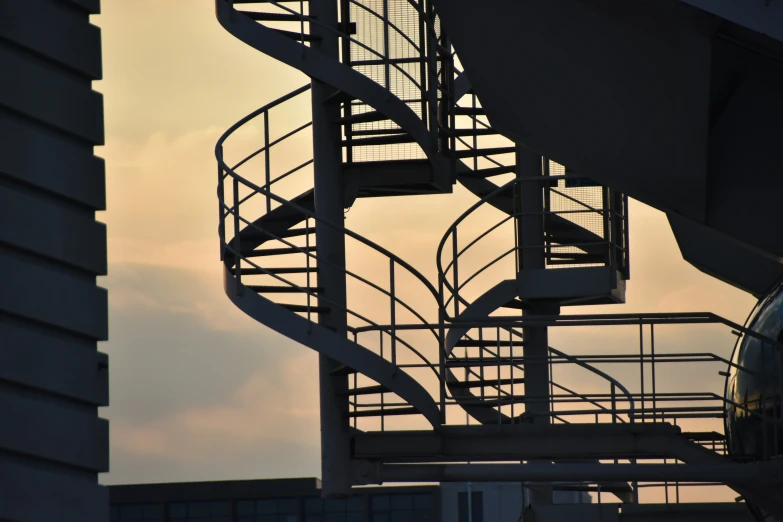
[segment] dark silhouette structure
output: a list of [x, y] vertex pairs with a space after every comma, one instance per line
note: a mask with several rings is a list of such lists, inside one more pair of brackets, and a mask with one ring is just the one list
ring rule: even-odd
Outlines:
[[92, 81], [102, 78], [100, 30], [89, 23], [89, 16], [99, 12], [99, 0], [0, 0], [0, 520], [27, 521], [99, 521], [108, 520], [108, 492], [96, 482], [98, 473], [108, 470], [108, 423], [98, 417], [97, 408], [108, 404], [108, 359], [95, 345], [108, 337], [107, 292], [96, 285], [96, 276], [106, 274], [106, 227], [95, 220], [95, 211], [105, 209], [104, 160], [93, 156], [93, 146], [104, 143], [103, 97], [91, 89]]

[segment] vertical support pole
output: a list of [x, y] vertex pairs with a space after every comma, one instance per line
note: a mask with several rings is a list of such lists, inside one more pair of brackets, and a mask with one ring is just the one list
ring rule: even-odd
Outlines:
[[[523, 330], [524, 352], [525, 395], [534, 399], [526, 406], [526, 411], [532, 414], [534, 424], [542, 425], [550, 423], [550, 405], [549, 396], [550, 388], [548, 330], [547, 326], [525, 326]], [[541, 270], [545, 268], [543, 197], [543, 183], [539, 181], [522, 181], [518, 192], [519, 198], [519, 226], [520, 264], [517, 270]], [[541, 156], [518, 145], [516, 151], [517, 176], [522, 179], [527, 178], [542, 178], [543, 173]], [[552, 505], [552, 487], [537, 487], [531, 493], [531, 505]], [[534, 303], [524, 315], [535, 315], [552, 311], [542, 303]]]
[[[320, 219], [341, 227], [344, 219], [341, 132], [339, 122], [340, 106], [327, 100], [335, 89], [314, 79], [312, 89], [315, 213], [318, 219], [315, 224], [317, 257], [330, 263], [318, 263], [319, 305], [331, 308], [329, 314], [319, 314], [318, 323], [342, 336], [347, 334], [345, 251], [345, 237], [342, 230], [327, 226]], [[351, 485], [350, 425], [348, 419], [348, 394], [349, 381], [347, 375], [333, 375], [333, 371], [340, 363], [320, 354], [319, 365], [322, 477], [322, 496], [327, 497], [349, 494]], [[311, 33], [316, 36], [311, 45], [329, 58], [339, 61], [339, 44], [337, 34], [325, 28], [338, 28], [338, 3], [332, 0], [311, 0], [310, 15], [318, 20], [320, 24], [311, 24]]]

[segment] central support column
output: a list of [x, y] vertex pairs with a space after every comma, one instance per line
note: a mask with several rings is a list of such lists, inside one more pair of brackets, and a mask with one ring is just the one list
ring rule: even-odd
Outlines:
[[[336, 88], [313, 80], [312, 85], [313, 144], [314, 150], [314, 195], [316, 216], [338, 226], [344, 225], [341, 129], [337, 121], [340, 115], [340, 105], [327, 101]], [[322, 496], [348, 495], [351, 486], [350, 465], [350, 438], [348, 412], [348, 396], [344, 394], [348, 387], [348, 375], [332, 375], [340, 363], [320, 354], [319, 367], [322, 475]], [[330, 308], [329, 314], [319, 314], [319, 324], [345, 337], [347, 333], [345, 254], [345, 237], [342, 231], [318, 222], [316, 226], [316, 245], [318, 260], [319, 305]], [[310, 15], [328, 27], [338, 28], [338, 3], [334, 0], [310, 0]], [[329, 58], [339, 61], [339, 44], [337, 35], [316, 24], [310, 24], [312, 34], [321, 38], [311, 45]]]
[[[519, 270], [545, 270], [544, 201], [544, 183], [531, 181], [519, 183], [517, 208], [521, 214], [518, 218], [518, 243], [520, 247]], [[523, 327], [525, 364], [524, 362], [525, 395], [534, 398], [534, 402], [526, 403], [526, 412], [533, 415], [533, 424], [548, 424], [550, 378], [548, 361], [548, 330], [546, 326]], [[539, 178], [543, 176], [541, 156], [518, 145], [516, 146], [517, 176], [523, 178]], [[531, 490], [530, 499], [532, 506], [552, 504], [552, 488], [538, 486]], [[544, 314], [551, 313], [553, 307], [547, 303], [533, 303], [530, 309], [525, 311], [525, 315]]]

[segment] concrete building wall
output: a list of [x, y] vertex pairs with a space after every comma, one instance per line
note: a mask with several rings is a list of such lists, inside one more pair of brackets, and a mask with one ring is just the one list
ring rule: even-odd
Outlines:
[[27, 521], [108, 521], [108, 494], [97, 482], [97, 473], [108, 470], [108, 424], [98, 417], [98, 407], [108, 404], [108, 358], [97, 350], [97, 342], [107, 338], [107, 292], [96, 285], [96, 276], [106, 274], [106, 227], [95, 220], [95, 211], [105, 209], [104, 162], [93, 155], [93, 147], [104, 142], [102, 95], [91, 90], [92, 81], [102, 77], [100, 30], [89, 23], [89, 15], [99, 12], [99, 0], [0, 0], [0, 520]]

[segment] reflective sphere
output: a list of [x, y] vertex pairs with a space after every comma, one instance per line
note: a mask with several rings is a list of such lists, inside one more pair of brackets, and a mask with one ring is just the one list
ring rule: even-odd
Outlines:
[[[781, 385], [783, 381], [783, 371], [779, 349], [748, 334], [739, 339], [731, 361], [741, 368], [732, 367], [727, 382], [726, 396], [729, 400], [726, 421], [726, 430], [730, 454], [747, 456], [756, 459], [767, 459], [773, 456], [783, 454], [783, 425], [776, 426], [772, 419], [781, 419]], [[783, 342], [783, 282], [759, 302], [750, 317], [746, 327], [768, 338]], [[761, 416], [767, 417], [766, 423]]]

